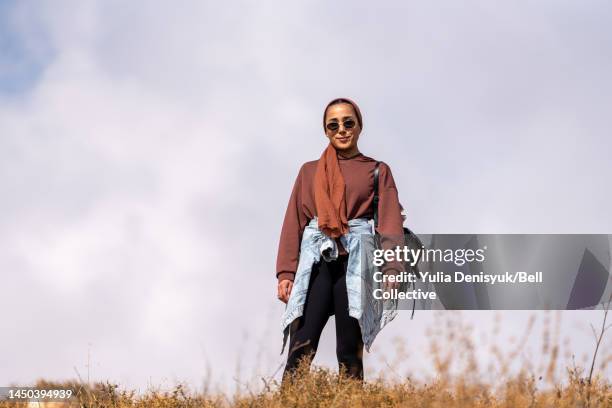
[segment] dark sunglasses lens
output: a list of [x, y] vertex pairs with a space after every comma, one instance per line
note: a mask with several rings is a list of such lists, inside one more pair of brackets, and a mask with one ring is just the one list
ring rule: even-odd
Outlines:
[[355, 125], [355, 121], [352, 120], [348, 120], [344, 122], [344, 126], [346, 129], [350, 129], [354, 127]]
[[339, 124], [335, 122], [331, 122], [327, 124], [327, 129], [334, 131], [338, 129], [339, 128]]

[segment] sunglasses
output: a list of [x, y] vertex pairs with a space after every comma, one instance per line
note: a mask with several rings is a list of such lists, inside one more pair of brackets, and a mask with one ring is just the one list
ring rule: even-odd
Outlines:
[[[348, 119], [342, 122], [345, 129], [349, 129], [353, 128], [356, 124], [356, 122], [352, 119]], [[327, 130], [336, 131], [339, 129], [339, 123], [337, 122], [331, 122], [326, 125]]]

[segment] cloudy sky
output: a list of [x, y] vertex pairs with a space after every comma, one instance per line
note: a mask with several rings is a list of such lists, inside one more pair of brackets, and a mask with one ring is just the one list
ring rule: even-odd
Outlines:
[[[0, 0], [0, 254], [2, 330], [0, 346], [0, 385], [24, 384], [40, 378], [110, 379], [128, 387], [165, 386], [182, 379], [198, 387], [208, 375], [220, 387], [233, 387], [248, 376], [273, 375], [281, 362], [279, 325], [283, 306], [275, 299], [275, 259], [282, 218], [299, 165], [318, 157], [326, 145], [321, 126], [322, 107], [335, 96], [350, 96], [360, 104], [365, 118], [360, 150], [391, 165], [411, 229], [418, 232], [543, 233], [612, 233], [610, 174], [612, 83], [612, 5], [604, 1], [478, 2], [389, 2], [373, 7], [371, 2], [189, 1], [176, 2], [62, 1], [25, 2]], [[400, 336], [415, 350], [428, 342], [424, 329], [436, 323], [433, 314], [421, 313], [411, 322], [406, 312], [382, 332], [365, 364], [373, 370], [384, 356], [392, 356], [393, 339]], [[599, 322], [600, 312], [566, 312], [562, 318], [562, 332], [578, 355], [593, 350], [588, 322]], [[334, 367], [334, 334], [331, 321], [324, 334], [317, 363]], [[512, 334], [526, 325], [527, 313], [503, 313], [504, 328]], [[464, 319], [483, 329], [490, 327], [494, 313], [463, 313]], [[425, 353], [416, 353], [406, 367], [427, 366]]]

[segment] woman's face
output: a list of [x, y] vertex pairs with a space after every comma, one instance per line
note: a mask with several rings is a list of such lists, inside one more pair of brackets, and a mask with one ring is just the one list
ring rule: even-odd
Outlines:
[[[352, 105], [347, 103], [341, 103], [330, 106], [327, 111], [325, 121], [326, 129], [325, 127], [326, 135], [335, 149], [339, 151], [350, 152], [357, 149], [357, 143], [361, 129]], [[336, 130], [330, 130], [328, 127], [330, 123], [336, 123], [338, 126]], [[345, 128], [345, 124], [350, 125], [352, 120], [353, 128]]]

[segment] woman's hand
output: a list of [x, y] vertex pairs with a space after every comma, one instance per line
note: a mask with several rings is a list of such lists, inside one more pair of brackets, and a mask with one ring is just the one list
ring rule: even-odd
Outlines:
[[280, 299], [283, 303], [287, 303], [292, 289], [293, 283], [291, 280], [285, 279], [281, 280], [278, 284], [278, 294], [277, 294], [279, 301]]

